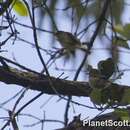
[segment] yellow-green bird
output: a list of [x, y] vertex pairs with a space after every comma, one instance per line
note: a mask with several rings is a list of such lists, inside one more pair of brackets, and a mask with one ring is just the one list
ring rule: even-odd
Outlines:
[[76, 49], [80, 49], [84, 51], [87, 51], [88, 50], [87, 45], [85, 45], [81, 44], [80, 40], [75, 36], [73, 34], [69, 32], [61, 31], [57, 31], [55, 34], [56, 37], [59, 42], [60, 42], [61, 46], [69, 52], [74, 53]]
[[98, 69], [100, 73], [105, 79], [109, 79], [113, 74], [115, 70], [115, 67], [114, 62], [112, 58], [108, 58], [105, 60], [103, 60], [98, 63]]
[[98, 69], [91, 68], [93, 67], [89, 65], [89, 83], [90, 87], [95, 88], [104, 88], [107, 82], [107, 80], [103, 78]]

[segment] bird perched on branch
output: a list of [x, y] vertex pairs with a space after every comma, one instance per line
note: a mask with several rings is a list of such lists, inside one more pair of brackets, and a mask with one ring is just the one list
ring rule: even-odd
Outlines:
[[57, 31], [55, 34], [56, 37], [58, 41], [59, 41], [62, 46], [63, 48], [64, 46], [64, 50], [65, 48], [68, 53], [73, 53], [71, 54], [75, 53], [75, 51], [76, 49], [80, 49], [84, 51], [87, 51], [88, 49], [87, 45], [82, 44], [78, 38], [71, 33], [69, 32], [61, 31]]
[[105, 79], [109, 79], [113, 74], [115, 70], [115, 67], [114, 62], [112, 58], [108, 58], [105, 60], [101, 60], [98, 64], [98, 69], [100, 73]]
[[89, 65], [88, 67], [89, 71], [89, 83], [90, 87], [95, 88], [104, 88], [106, 83], [106, 81], [102, 76], [99, 71], [99, 70], [92, 68], [93, 67]]
[[98, 69], [91, 68], [93, 67], [89, 65], [88, 64], [89, 76], [89, 83], [92, 88], [105, 88], [102, 86], [105, 86], [109, 79], [113, 74], [115, 70], [115, 67], [114, 62], [112, 58], [106, 58], [108, 59], [99, 61], [98, 65]]

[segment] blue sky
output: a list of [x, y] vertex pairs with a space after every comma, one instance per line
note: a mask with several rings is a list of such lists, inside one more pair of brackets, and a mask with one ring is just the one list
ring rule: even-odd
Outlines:
[[[57, 96], [53, 96], [50, 100], [45, 106], [41, 108], [42, 104], [44, 104], [45, 103], [47, 99], [51, 97], [51, 95], [47, 95], [45, 94], [38, 99], [22, 111], [22, 113], [29, 113], [38, 117], [42, 119], [45, 111], [46, 119], [55, 119], [62, 120], [63, 122], [65, 105], [66, 101], [62, 100], [59, 101], [59, 97]], [[37, 54], [36, 49], [29, 45], [20, 41], [18, 41], [13, 45], [9, 42], [1, 49], [5, 49], [8, 50], [8, 53], [5, 52], [0, 54], [8, 58], [12, 59], [13, 55], [16, 58], [17, 62], [26, 66], [39, 72], [42, 70], [42, 64], [41, 64]], [[8, 85], [1, 82], [0, 83], [0, 104], [2, 103], [11, 97], [19, 91], [20, 91], [22, 87], [21, 86], [13, 85]], [[98, 111], [96, 110], [92, 110], [74, 105], [75, 110], [73, 110], [73, 106], [71, 104], [71, 108], [69, 113], [70, 117], [70, 121], [73, 117], [73, 116], [82, 113], [82, 119], [88, 116], [92, 117], [96, 115]], [[40, 125], [33, 127], [29, 127], [31, 128], [25, 127], [23, 128], [24, 125], [33, 123], [36, 120], [26, 117], [19, 117], [18, 122], [20, 129], [29, 130], [33, 130], [40, 129]], [[33, 38], [32, 31], [29, 29], [18, 26], [17, 25], [17, 30], [21, 30], [19, 36], [31, 42], [33, 42]], [[50, 42], [51, 42], [50, 38], [50, 34], [45, 33], [39, 35], [39, 42], [40, 46], [47, 49], [48, 47], [51, 48]], [[95, 54], [94, 53], [89, 57], [90, 63], [94, 65], [95, 67], [99, 60], [103, 59], [108, 56], [107, 54], [102, 52], [103, 51], [100, 51]], [[20, 104], [18, 107], [19, 108], [26, 102], [30, 99], [34, 97], [39, 92], [29, 90], [25, 95]], [[61, 17], [61, 14], [59, 14], [60, 19], [59, 22], [62, 22], [62, 25], [58, 24], [60, 29], [61, 28], [66, 31], [70, 30], [70, 25], [69, 21], [64, 18]], [[124, 53], [121, 57], [121, 61], [126, 64], [130, 67], [130, 62], [129, 58], [130, 52], [129, 50], [123, 50], [128, 52], [129, 53]], [[52, 130], [63, 126], [58, 123], [48, 123], [46, 124], [45, 125], [45, 130]], [[130, 85], [128, 77], [130, 77], [130, 73], [128, 71], [119, 82], [121, 84]], [[85, 98], [79, 97], [81, 98], [74, 97], [75, 100], [81, 102], [79, 103], [87, 104], [91, 104], [89, 98]], [[30, 24], [30, 22], [29, 18], [26, 18], [15, 15], [18, 17], [18, 21], [24, 24]], [[130, 22], [130, 18], [128, 14], [127, 13], [130, 9], [128, 5], [123, 16], [124, 21], [126, 22]], [[64, 65], [63, 62], [61, 63], [62, 60], [58, 60], [57, 63], [58, 66], [65, 69], [69, 68], [72, 66], [70, 63]], [[57, 71], [55, 70], [55, 66], [53, 66], [50, 70], [51, 75], [58, 77], [61, 73], [61, 71]], [[16, 99], [13, 99], [13, 100], [4, 106], [4, 108], [8, 109], [12, 109]], [[69, 76], [69, 79], [73, 79], [74, 73], [69, 72], [67, 71], [64, 75], [63, 77]], [[7, 111], [0, 109], [0, 113], [1, 117], [4, 116], [8, 116]], [[46, 20], [45, 24], [44, 22], [43, 28], [49, 28], [50, 24], [49, 25], [48, 20]], [[47, 63], [47, 59], [50, 57], [46, 56], [45, 52], [42, 52], [43, 57]], [[79, 54], [78, 59], [81, 59], [83, 55], [80, 51]], [[5, 36], [0, 37], [0, 39], [1, 39], [7, 35], [5, 31], [1, 33]], [[97, 48], [100, 47], [100, 44], [98, 44], [93, 47]], [[83, 80], [85, 79], [81, 76], [80, 75], [79, 80]], [[91, 59], [96, 56], [97, 56], [95, 60], [91, 60]], [[0, 121], [0, 125], [1, 124], [5, 123], [1, 120]], [[59, 43], [56, 43], [58, 48], [59, 47], [60, 47]], [[121, 65], [123, 69], [127, 66]], [[79, 65], [79, 61], [74, 64]]]

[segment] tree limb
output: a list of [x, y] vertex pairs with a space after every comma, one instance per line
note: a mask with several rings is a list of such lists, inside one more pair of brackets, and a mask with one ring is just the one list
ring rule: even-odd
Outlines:
[[[56, 94], [50, 85], [50, 84], [46, 75], [38, 76], [40, 75], [31, 72], [27, 72], [10, 67], [10, 70], [6, 69], [2, 66], [0, 66], [0, 81], [1, 81], [7, 84], [15, 84], [23, 87], [26, 88], [43, 92], [47, 94], [49, 94], [56, 95]], [[55, 88], [60, 95], [71, 96], [84, 96], [89, 97], [89, 95], [92, 89], [91, 88], [88, 83], [89, 82], [72, 81], [61, 79], [53, 77], [51, 77], [52, 82]], [[114, 87], [120, 88], [126, 89], [130, 89], [130, 87], [122, 85], [114, 84], [113, 83]]]

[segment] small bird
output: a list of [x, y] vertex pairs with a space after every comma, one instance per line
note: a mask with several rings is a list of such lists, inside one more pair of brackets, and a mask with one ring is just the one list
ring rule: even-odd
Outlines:
[[83, 45], [78, 38], [73, 35], [72, 33], [63, 31], [58, 31], [55, 33], [55, 37], [56, 36], [58, 41], [59, 41], [62, 46], [63, 47], [69, 52], [74, 53], [76, 49], [80, 49], [84, 51], [87, 51], [88, 50], [87, 45]]
[[114, 62], [112, 58], [108, 58], [105, 60], [103, 60], [98, 63], [98, 69], [100, 73], [104, 78], [109, 79], [113, 74], [115, 70], [115, 67]]
[[88, 67], [89, 71], [89, 84], [91, 88], [105, 88], [107, 81], [107, 80], [103, 78], [103, 77], [100, 73], [98, 69], [91, 68], [93, 67], [89, 65]]

